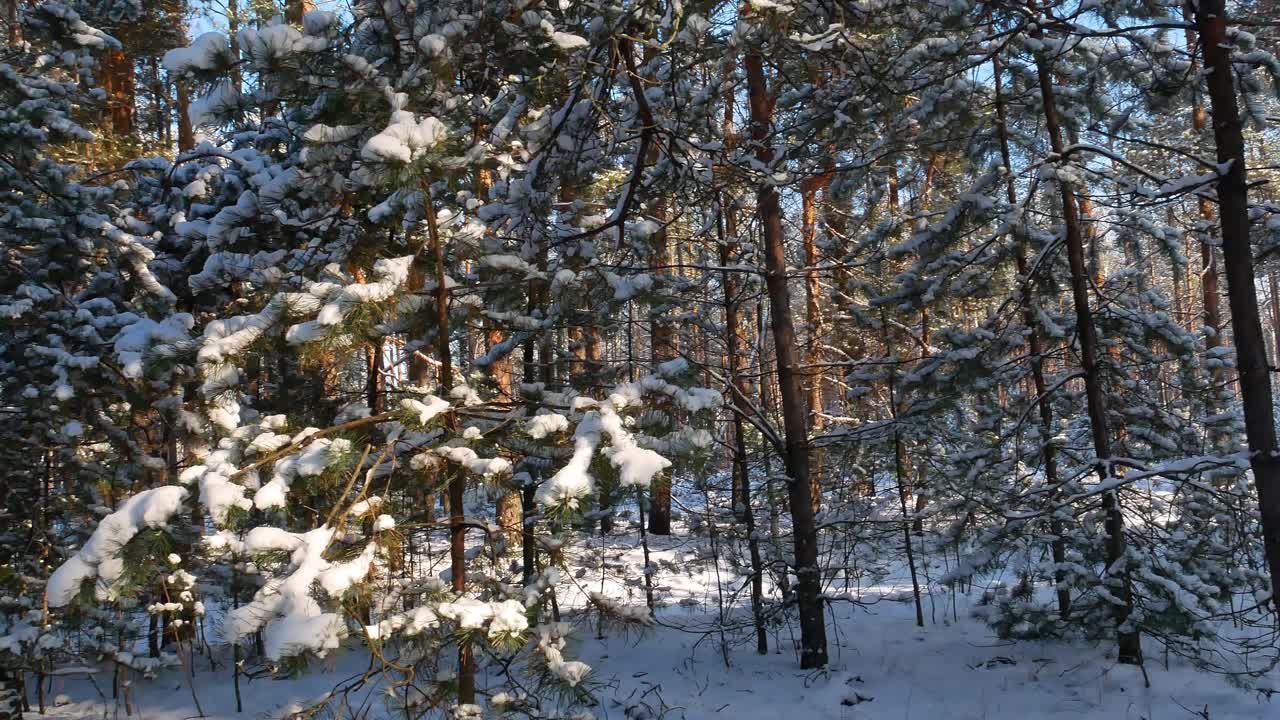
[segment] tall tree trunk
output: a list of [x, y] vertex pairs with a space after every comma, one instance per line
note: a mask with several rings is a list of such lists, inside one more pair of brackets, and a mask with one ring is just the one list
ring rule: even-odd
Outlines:
[[[1105, 391], [1098, 355], [1098, 341], [1089, 300], [1089, 269], [1086, 262], [1085, 242], [1074, 188], [1071, 183], [1059, 179], [1059, 185], [1071, 278], [1072, 297], [1077, 323], [1081, 363], [1086, 389], [1086, 399], [1099, 477], [1104, 484], [1112, 480], [1114, 471], [1110, 454], [1110, 435]], [[1103, 495], [1103, 504], [1106, 515], [1107, 549], [1107, 577], [1117, 577], [1117, 596], [1122, 604], [1115, 612], [1119, 662], [1127, 664], [1142, 664], [1140, 633], [1127, 625], [1134, 606], [1127, 565], [1123, 518], [1116, 490], [1108, 490]], [[1037, 73], [1044, 114], [1052, 152], [1060, 158], [1064, 151], [1063, 132], [1059, 119], [1049, 60], [1042, 51], [1036, 54]], [[1037, 29], [1031, 35], [1038, 40], [1043, 39], [1043, 33]], [[1033, 13], [1038, 13], [1034, 0], [1028, 0]]]
[[[523, 541], [523, 527], [521, 490], [513, 486], [502, 488], [496, 504], [496, 522], [503, 530], [509, 546], [513, 548], [519, 547]], [[509, 354], [490, 365], [489, 371], [496, 385], [499, 396], [506, 402], [510, 402], [514, 397], [514, 375], [512, 358]], [[502, 333], [491, 325], [486, 332], [489, 348], [503, 340]]]
[[[604, 358], [604, 343], [601, 329], [594, 316], [584, 330], [585, 355], [586, 359], [584, 372], [591, 387], [597, 388], [603, 384]], [[618, 501], [614, 488], [602, 482], [599, 491], [600, 516], [599, 523], [599, 531], [602, 536], [606, 536], [613, 532], [615, 524], [615, 506]]]
[[21, 43], [22, 39], [21, 25], [19, 24], [18, 11], [20, 0], [6, 0], [6, 5], [5, 9], [6, 13], [7, 33], [8, 43], [11, 48], [16, 47]]
[[1243, 131], [1235, 90], [1224, 0], [1199, 0], [1195, 13], [1203, 61], [1206, 69], [1218, 163], [1229, 168], [1217, 183], [1222, 245], [1239, 379], [1252, 468], [1259, 498], [1264, 550], [1272, 585], [1271, 601], [1280, 612], [1280, 467], [1274, 419], [1273, 397], [1257, 300], [1251, 243]]
[[[521, 489], [513, 486], [501, 487], [495, 510], [497, 524], [503, 529], [508, 545], [513, 548], [520, 547], [524, 537]], [[488, 372], [494, 383], [500, 401], [506, 403], [515, 402], [514, 363], [511, 353], [507, 352], [488, 365]], [[492, 185], [492, 171], [487, 168], [478, 168], [474, 180], [474, 194], [481, 201], [487, 199]], [[504, 333], [493, 319], [485, 319], [484, 334], [487, 352], [505, 341]], [[479, 143], [483, 136], [481, 125], [478, 120], [473, 130], [473, 143]], [[486, 271], [481, 269], [481, 277], [488, 280]]]
[[[1034, 306], [1034, 283], [1030, 276], [1026, 253], [1026, 234], [1020, 228], [1015, 231], [1015, 264], [1023, 286], [1023, 323], [1028, 329], [1027, 343], [1033, 384], [1041, 428], [1041, 454], [1046, 485], [1056, 488], [1059, 483], [1056, 460], [1056, 448], [1052, 440], [1054, 435], [1052, 404], [1044, 374], [1044, 348]], [[1017, 196], [1012, 164], [1008, 127], [1003, 95], [1003, 63], [998, 54], [993, 59], [993, 69], [997, 122], [1002, 162], [1006, 172], [1006, 197], [1011, 206], [1017, 206]], [[1066, 618], [1070, 610], [1070, 590], [1064, 585], [1065, 575], [1066, 546], [1060, 521], [1054, 518], [1051, 522], [1051, 554], [1056, 567], [1054, 573], [1059, 617]]]
[[744, 525], [751, 565], [751, 605], [756, 632], [757, 652], [762, 655], [768, 652], [767, 635], [763, 612], [763, 568], [755, 526], [751, 497], [746, 444], [743, 420], [751, 411], [747, 382], [741, 371], [742, 353], [748, 348], [744, 337], [741, 296], [742, 283], [730, 267], [737, 259], [737, 223], [731, 203], [726, 203], [722, 194], [719, 203], [722, 220], [723, 236], [719, 245], [719, 259], [722, 269], [721, 282], [724, 293], [724, 313], [727, 369], [733, 408], [731, 415], [732, 489], [731, 496], [734, 514]]
[[[916, 516], [912, 523], [912, 530], [917, 534], [923, 534], [923, 519], [921, 515], [927, 506], [929, 498], [928, 491], [928, 467], [926, 459], [918, 465], [912, 479], [913, 489], [915, 494], [913, 510]], [[939, 153], [930, 153], [927, 160], [925, 174], [919, 195], [915, 202], [918, 214], [923, 217], [928, 215], [931, 205], [933, 188], [942, 162]], [[920, 342], [922, 359], [930, 356], [930, 317], [927, 305], [920, 308]]]
[[312, 9], [313, 3], [311, 0], [286, 0], [285, 5], [285, 21], [290, 24], [295, 25], [302, 25], [305, 14]]
[[[752, 411], [747, 380], [741, 373], [742, 354], [750, 346], [746, 340], [741, 298], [742, 282], [731, 270], [724, 270], [722, 282], [724, 291], [725, 317], [726, 356], [734, 410], [731, 414], [732, 459], [731, 501], [735, 515], [743, 522], [748, 522], [752, 514], [749, 472], [743, 418]], [[721, 266], [727, 267], [736, 260], [738, 243], [736, 236], [738, 228], [732, 205], [722, 200], [721, 211], [724, 215], [725, 240], [720, 247]]]
[[[722, 275], [725, 309], [726, 355], [734, 412], [731, 416], [731, 502], [735, 514], [744, 524], [751, 517], [750, 482], [745, 442], [745, 431], [742, 420], [745, 413], [750, 411], [750, 390], [747, 379], [741, 375], [742, 352], [746, 352], [750, 345], [746, 336], [746, 321], [740, 295], [744, 286], [737, 274], [726, 270]], [[734, 199], [725, 191], [718, 196], [722, 225], [722, 236], [719, 249], [721, 265], [726, 268], [737, 259], [740, 246], [737, 210]], [[735, 88], [732, 82], [736, 63], [726, 62], [722, 69], [722, 80], [726, 87], [723, 100], [722, 133], [726, 147], [735, 148], [739, 141], [734, 122]]]
[[[438, 229], [435, 209], [431, 197], [430, 181], [424, 183], [422, 190], [430, 245], [435, 267], [435, 314], [437, 338], [437, 354], [440, 392], [446, 398], [453, 386], [453, 371], [450, 342], [449, 293], [445, 270], [445, 253]], [[447, 491], [450, 503], [450, 551], [452, 588], [459, 593], [466, 592], [466, 560], [464, 508], [466, 477], [464, 472], [444, 469], [449, 474]], [[458, 690], [459, 703], [474, 703], [475, 681], [471, 646], [465, 642], [459, 645]], [[447, 429], [452, 432], [457, 430], [456, 416], [451, 411], [445, 419]]]
[[150, 86], [155, 142], [164, 142], [166, 132], [170, 126], [169, 117], [169, 108], [165, 106], [169, 102], [160, 73], [160, 63], [158, 58], [154, 56], [147, 59], [148, 82]]
[[[806, 370], [805, 374], [808, 403], [809, 431], [815, 435], [823, 428], [823, 337], [824, 333], [820, 277], [817, 268], [819, 261], [817, 245], [817, 193], [829, 183], [830, 176], [825, 174], [805, 179], [801, 184], [801, 237], [803, 245], [805, 266], [807, 344], [805, 355]], [[822, 451], [814, 447], [811, 451], [810, 492], [814, 513], [821, 511], [823, 463]]]
[[127, 135], [133, 131], [133, 121], [136, 99], [136, 81], [132, 59], [124, 49], [114, 48], [104, 51], [99, 61], [100, 76], [99, 80], [107, 95], [107, 108], [112, 133], [118, 136]]
[[[419, 387], [428, 387], [430, 382], [430, 371], [428, 363], [421, 353], [416, 351], [409, 357], [408, 366], [408, 379], [410, 383]], [[436, 503], [435, 493], [426, 489], [432, 484], [424, 479], [418, 487], [419, 496], [417, 500], [420, 504], [424, 522], [429, 523], [434, 522]], [[411, 291], [420, 291], [424, 284], [420, 273], [415, 269], [411, 269], [408, 287]]]
[[[1196, 235], [1200, 243], [1201, 269], [1200, 274], [1206, 349], [1211, 350], [1222, 345], [1222, 328], [1216, 252], [1209, 240], [1208, 228], [1212, 226], [1214, 219], [1212, 204], [1205, 195], [1196, 195], [1198, 219]], [[1197, 139], [1203, 137], [1209, 119], [1200, 94], [1196, 92], [1193, 98], [1192, 113], [1193, 128]], [[1223, 372], [1221, 365], [1215, 365], [1210, 373], [1215, 386], [1222, 381]], [[1195, 32], [1190, 26], [1185, 29], [1185, 39], [1189, 48], [1195, 47]], [[1193, 77], [1199, 75], [1200, 64], [1193, 54], [1189, 75]], [[1193, 12], [1188, 4], [1185, 13], [1190, 22]], [[1217, 410], [1210, 408], [1211, 413]]]
[[1274, 351], [1271, 362], [1272, 367], [1280, 367], [1280, 282], [1278, 282], [1276, 269], [1272, 267], [1268, 272], [1270, 300], [1270, 308], [1272, 325], [1273, 345]]
[[[788, 477], [789, 504], [793, 525], [797, 601], [801, 633], [801, 668], [806, 669], [824, 667], [828, 660], [818, 550], [809, 476], [809, 445], [807, 435], [807, 413], [801, 385], [800, 358], [792, 314], [780, 200], [776, 187], [762, 181], [757, 190], [757, 208], [763, 229], [766, 287], [770, 303], [771, 323], [777, 364], [779, 396], [782, 404], [785, 443], [783, 458]], [[757, 50], [747, 52], [743, 62], [747, 78], [752, 137], [757, 161], [765, 168], [772, 167], [775, 155], [771, 146], [774, 104], [767, 87], [762, 58]]]
[[176, 106], [178, 133], [178, 152], [184, 152], [194, 148], [194, 132], [189, 113], [190, 107], [190, 94], [186, 81], [178, 80], [175, 84]]
[[[666, 315], [668, 311], [661, 308], [650, 308], [650, 334], [651, 368], [656, 371], [659, 364], [677, 357], [679, 351], [676, 325]], [[667, 199], [660, 195], [656, 198], [649, 215], [660, 228], [649, 237], [649, 259], [651, 272], [654, 277], [661, 277], [670, 273], [671, 251], [666, 224], [668, 220]], [[655, 535], [669, 535], [671, 525], [671, 480], [669, 475], [663, 474], [655, 478], [651, 486], [648, 531]], [[631, 43], [622, 43], [619, 48], [624, 55], [632, 91], [640, 110], [641, 122], [652, 129], [656, 122], [645, 95], [645, 88], [651, 82], [639, 74], [635, 65]], [[646, 156], [636, 160], [650, 166], [656, 165], [661, 156], [657, 142], [648, 146]], [[653, 47], [646, 45], [644, 58], [645, 62], [651, 60], [655, 51]]]
[[365, 348], [366, 358], [366, 401], [370, 410], [371, 414], [379, 414], [385, 411], [385, 380], [382, 368], [382, 358], [384, 346], [384, 341], [380, 338], [368, 343]]
[[[522, 581], [526, 587], [532, 582], [536, 574], [536, 547], [534, 536], [535, 497], [537, 484], [536, 470], [530, 469], [529, 478], [519, 489], [522, 557]], [[536, 341], [530, 336], [522, 345], [522, 381], [526, 384], [532, 384], [538, 381], [538, 365], [535, 357]], [[529, 308], [533, 307], [537, 299], [532, 281], [529, 293]], [[530, 415], [536, 410], [536, 402], [530, 401], [528, 405]]]

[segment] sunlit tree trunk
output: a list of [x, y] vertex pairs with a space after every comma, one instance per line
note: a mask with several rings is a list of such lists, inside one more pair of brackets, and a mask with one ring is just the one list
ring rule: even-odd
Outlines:
[[[672, 254], [666, 225], [668, 221], [667, 197], [660, 195], [654, 199], [649, 213], [651, 220], [660, 227], [649, 237], [649, 255], [650, 269], [655, 278], [669, 274]], [[653, 308], [650, 312], [650, 335], [651, 367], [656, 370], [657, 366], [676, 357], [679, 353], [677, 327], [667, 316], [668, 310]], [[651, 487], [648, 523], [648, 532], [657, 535], [669, 535], [671, 530], [671, 477], [665, 473], [655, 478]], [[632, 66], [631, 46], [626, 45], [628, 72], [637, 104], [641, 106], [640, 121], [652, 126], [657, 120], [649, 109], [645, 94], [649, 81], [638, 74]], [[649, 166], [655, 166], [660, 158], [659, 144], [655, 142], [649, 146], [648, 155], [642, 160]], [[646, 46], [644, 59], [647, 63], [656, 51], [652, 46]]]
[[[439, 367], [439, 387], [441, 395], [446, 396], [453, 387], [453, 374], [449, 312], [450, 295], [445, 268], [445, 253], [436, 222], [436, 211], [431, 200], [430, 183], [424, 183], [423, 193], [430, 248], [434, 262], [435, 276], [435, 321], [437, 337], [436, 350]], [[464, 508], [466, 474], [447, 467], [447, 490], [450, 502], [450, 542], [451, 581], [454, 592], [463, 593], [467, 590]], [[471, 647], [467, 642], [459, 645], [458, 696], [460, 703], [473, 703], [475, 695], [475, 681]], [[456, 415], [449, 413], [445, 420], [447, 428], [451, 431], [457, 431]]]
[[289, 24], [296, 25], [302, 25], [305, 14], [313, 8], [312, 0], [286, 0], [285, 5], [285, 19]]
[[[1033, 278], [1029, 277], [1025, 235], [1020, 229], [1016, 231], [1015, 265], [1023, 286], [1023, 306], [1022, 321], [1028, 329], [1027, 342], [1032, 380], [1041, 427], [1041, 452], [1045, 482], [1051, 488], [1058, 486], [1056, 447], [1053, 442], [1055, 434], [1052, 405], [1044, 373], [1044, 344], [1036, 317]], [[993, 59], [993, 70], [998, 130], [1000, 142], [1002, 162], [1006, 171], [1006, 198], [1011, 206], [1017, 206], [1017, 196], [1012, 166], [1007, 115], [1003, 95], [1003, 62], [997, 54]], [[1066, 558], [1066, 543], [1062, 536], [1061, 522], [1055, 519], [1051, 521], [1052, 534], [1051, 553], [1056, 566], [1055, 573], [1056, 592], [1059, 615], [1064, 618], [1069, 614], [1071, 598], [1069, 589], [1064, 586], [1065, 574], [1062, 568]]]
[[133, 121], [136, 99], [136, 81], [132, 59], [124, 49], [113, 48], [104, 51], [99, 61], [99, 81], [106, 93], [106, 98], [109, 124], [113, 134], [121, 136], [130, 134], [133, 130]]
[[[793, 526], [797, 602], [801, 628], [801, 668], [808, 669], [827, 665], [827, 644], [816, 533], [809, 477], [809, 443], [807, 435], [807, 410], [802, 388], [800, 356], [792, 314], [780, 199], [775, 186], [762, 182], [757, 189], [757, 208], [763, 231], [766, 287], [770, 303], [770, 315], [783, 417], [785, 446], [783, 454]], [[747, 78], [752, 138], [756, 159], [763, 167], [771, 167], [775, 159], [772, 147], [774, 101], [767, 86], [762, 55], [753, 50], [746, 53], [743, 63]]]
[[[1210, 198], [1198, 193], [1196, 200], [1198, 214], [1196, 234], [1200, 245], [1200, 271], [1203, 320], [1206, 349], [1211, 350], [1222, 345], [1222, 327], [1216, 251], [1209, 239], [1209, 229], [1214, 223], [1214, 212]], [[1191, 116], [1196, 139], [1202, 138], [1207, 128], [1208, 116], [1201, 95], [1197, 92], [1193, 96]], [[1223, 371], [1221, 365], [1214, 365], [1210, 374], [1215, 385], [1222, 382]], [[1185, 32], [1188, 47], [1194, 47], [1196, 39], [1194, 30], [1188, 26]], [[1200, 63], [1193, 54], [1189, 73], [1194, 76], [1200, 73]], [[1188, 5], [1186, 12], [1189, 21], [1193, 13]]]
[[[831, 178], [826, 173], [816, 177], [808, 178], [801, 183], [801, 236], [804, 254], [805, 270], [807, 345], [805, 355], [805, 382], [808, 399], [809, 433], [815, 436], [824, 427], [823, 412], [823, 362], [825, 358], [823, 351], [824, 319], [820, 278], [818, 270], [819, 256], [817, 245], [818, 212], [817, 201], [818, 192], [826, 187]], [[811, 451], [810, 476], [810, 492], [814, 512], [821, 510], [823, 482], [823, 457], [820, 449], [814, 447]]]
[[[1072, 300], [1076, 316], [1081, 366], [1085, 382], [1087, 406], [1100, 482], [1107, 483], [1115, 476], [1110, 454], [1110, 435], [1106, 398], [1099, 358], [1098, 340], [1089, 298], [1090, 277], [1086, 257], [1085, 239], [1074, 187], [1071, 183], [1060, 179], [1058, 183], [1060, 193], [1070, 273]], [[1103, 495], [1107, 541], [1107, 577], [1116, 579], [1115, 593], [1122, 603], [1115, 613], [1118, 644], [1118, 658], [1121, 663], [1142, 664], [1140, 636], [1136, 630], [1127, 625], [1133, 609], [1132, 587], [1128, 576], [1123, 518], [1116, 490], [1107, 490]], [[1064, 150], [1063, 131], [1059, 120], [1051, 70], [1043, 53], [1036, 53], [1036, 67], [1044, 115], [1052, 152], [1060, 158]], [[1037, 39], [1043, 38], [1043, 33], [1037, 29], [1031, 35]], [[1032, 0], [1028, 5], [1033, 12], [1039, 12]]]

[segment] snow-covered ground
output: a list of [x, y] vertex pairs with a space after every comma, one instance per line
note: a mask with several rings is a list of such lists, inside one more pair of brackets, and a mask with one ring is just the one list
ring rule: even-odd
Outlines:
[[[858, 596], [869, 604], [833, 602], [830, 619], [831, 664], [825, 672], [799, 671], [792, 630], [783, 625], [770, 629], [770, 654], [757, 656], [742, 605], [727, 610], [736, 629], [725, 636], [729, 647], [727, 668], [716, 623], [720, 615], [718, 586], [727, 593], [740, 587], [744, 578], [721, 565], [718, 584], [714, 565], [692, 559], [706, 550], [706, 539], [682, 535], [654, 539], [655, 589], [661, 603], [658, 626], [639, 635], [598, 638], [590, 619], [571, 609], [582, 606], [580, 592], [603, 589], [612, 597], [643, 606], [645, 593], [632, 572], [643, 564], [639, 548], [598, 541], [572, 554], [573, 576], [560, 590], [561, 608], [579, 624], [571, 654], [591, 664], [599, 704], [593, 711], [601, 718], [866, 719], [1095, 718], [1099, 720], [1258, 719], [1280, 717], [1280, 696], [1237, 688], [1226, 680], [1160, 655], [1154, 643], [1148, 642], [1147, 685], [1140, 669], [1117, 665], [1107, 646], [1000, 640], [967, 613], [983, 588], [958, 596], [941, 587], [925, 603], [926, 627], [917, 629], [907, 579], [897, 574], [863, 587]], [[209, 657], [197, 656], [194, 691], [209, 718], [270, 717], [292, 703], [308, 701], [364, 673], [370, 666], [369, 654], [352, 641], [336, 658], [314, 663], [295, 678], [243, 680], [243, 713], [236, 714], [226, 647], [214, 646], [219, 669], [210, 671]], [[147, 720], [178, 720], [197, 716], [191, 690], [178, 671], [150, 680], [137, 680], [132, 689], [138, 717]], [[50, 718], [124, 717], [123, 708], [110, 701], [110, 677], [91, 683], [81, 677], [54, 678], [51, 698], [63, 694], [70, 702], [50, 709]], [[405, 717], [384, 704], [384, 689], [375, 679], [348, 697], [369, 719]], [[1280, 687], [1280, 676], [1261, 686]]]

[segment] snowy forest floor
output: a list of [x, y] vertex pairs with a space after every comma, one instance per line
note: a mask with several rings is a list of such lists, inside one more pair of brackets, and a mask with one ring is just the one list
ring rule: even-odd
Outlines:
[[[594, 667], [598, 717], [643, 720], [666, 718], [795, 718], [915, 720], [1006, 718], [1187, 719], [1218, 720], [1280, 717], [1280, 698], [1269, 692], [1237, 688], [1226, 680], [1160, 654], [1154, 642], [1147, 643], [1147, 688], [1141, 669], [1117, 665], [1109, 645], [1001, 640], [969, 613], [986, 588], [977, 585], [965, 594], [937, 585], [924, 600], [925, 628], [916, 627], [909, 577], [894, 564], [888, 576], [849, 591], [860, 603], [832, 602], [828, 622], [832, 661], [824, 673], [799, 671], [793, 627], [783, 623], [769, 630], [770, 653], [756, 655], [741, 574], [707, 561], [709, 540], [682, 525], [671, 537], [651, 537], [659, 624], [641, 635], [597, 637], [595, 624], [580, 611], [585, 601], [573, 588], [600, 590], [634, 605], [645, 603], [637, 569], [644, 566], [634, 521], [620, 520], [617, 536], [570, 552], [571, 575], [560, 595], [560, 608], [578, 627], [571, 653]], [[235, 712], [229, 647], [213, 643], [213, 659], [197, 654], [193, 687], [207, 718], [274, 718], [289, 704], [312, 700], [369, 668], [371, 655], [353, 638], [335, 659], [311, 663], [306, 671], [292, 678], [242, 680], [243, 712]], [[70, 675], [52, 679], [47, 697], [59, 699], [43, 718], [126, 718], [122, 704], [111, 701], [111, 677], [100, 675], [95, 681]], [[179, 720], [198, 716], [191, 690], [178, 670], [133, 683], [134, 716], [140, 720]], [[383, 687], [374, 680], [349, 697], [371, 719], [404, 717], [403, 711], [385, 707]], [[722, 652], [718, 587], [725, 592], [729, 651]], [[1259, 684], [1280, 688], [1280, 674]]]

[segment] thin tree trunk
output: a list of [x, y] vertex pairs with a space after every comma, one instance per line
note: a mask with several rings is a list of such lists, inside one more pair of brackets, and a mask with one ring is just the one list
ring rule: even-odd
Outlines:
[[[810, 486], [806, 407], [801, 385], [800, 357], [792, 315], [780, 200], [776, 187], [762, 182], [757, 189], [757, 208], [763, 229], [766, 285], [769, 298], [785, 438], [784, 464], [788, 475], [789, 506], [793, 524], [797, 603], [800, 617], [802, 669], [820, 668], [828, 664], [827, 645], [816, 532]], [[774, 104], [767, 87], [762, 56], [756, 51], [748, 51], [743, 62], [747, 78], [752, 137], [756, 158], [763, 167], [772, 167], [774, 155], [771, 145]]]
[[[431, 197], [430, 182], [422, 187], [429, 238], [434, 261], [436, 277], [435, 300], [439, 383], [441, 394], [446, 396], [453, 387], [453, 373], [450, 343], [449, 306], [449, 292], [445, 270], [445, 254], [437, 226], [435, 209]], [[458, 594], [466, 591], [466, 560], [464, 506], [466, 479], [465, 473], [445, 469], [450, 475], [447, 484], [450, 507], [450, 525], [451, 529], [450, 550], [452, 587]], [[471, 646], [460, 642], [458, 656], [458, 697], [461, 704], [473, 703], [475, 696], [475, 681]], [[448, 431], [456, 431], [456, 416], [451, 412], [445, 420]]]
[[[676, 326], [661, 308], [650, 308], [650, 337], [651, 365], [655, 371], [661, 363], [676, 358], [679, 352]], [[671, 251], [666, 225], [668, 218], [666, 197], [660, 196], [655, 199], [650, 215], [660, 228], [649, 237], [650, 268], [655, 278], [668, 274], [671, 261]], [[650, 489], [650, 508], [648, 532], [655, 535], [669, 535], [671, 523], [671, 477], [663, 473], [655, 478]], [[650, 82], [640, 75], [635, 66], [631, 43], [621, 43], [619, 49], [624, 56], [632, 92], [640, 110], [640, 119], [647, 127], [654, 128], [656, 121], [645, 95], [645, 88]], [[636, 160], [652, 167], [659, 159], [659, 146], [655, 143], [649, 146], [646, 156]], [[646, 46], [644, 60], [649, 61], [655, 51], [651, 46]]]
[[[1209, 239], [1208, 229], [1214, 222], [1214, 212], [1210, 200], [1202, 195], [1197, 195], [1196, 200], [1199, 219], [1196, 235], [1200, 244], [1201, 267], [1200, 276], [1206, 349], [1211, 350], [1222, 345], [1220, 299], [1216, 253]], [[1202, 99], [1197, 91], [1193, 97], [1192, 121], [1196, 139], [1201, 138], [1207, 128], [1208, 118]], [[1211, 376], [1215, 385], [1221, 383], [1223, 374], [1222, 365], [1215, 365], [1211, 371]], [[1188, 47], [1195, 47], [1195, 33], [1191, 27], [1187, 27], [1185, 34]], [[1200, 73], [1200, 64], [1193, 54], [1189, 75], [1194, 77]], [[1187, 18], [1191, 20], [1192, 11], [1188, 5], [1186, 10]], [[1216, 409], [1210, 408], [1211, 414]]]
[[1217, 183], [1222, 244], [1239, 380], [1252, 468], [1259, 498], [1264, 551], [1272, 583], [1272, 602], [1280, 612], [1280, 470], [1271, 385], [1255, 285], [1255, 277], [1251, 245], [1243, 131], [1234, 84], [1224, 0], [1199, 0], [1195, 13], [1210, 100], [1219, 166], [1230, 166]]
[[750, 485], [743, 418], [751, 412], [747, 383], [741, 372], [741, 354], [747, 348], [742, 336], [741, 299], [742, 284], [729, 267], [736, 259], [737, 242], [736, 238], [737, 226], [731, 205], [725, 203], [722, 196], [719, 203], [723, 221], [724, 235], [719, 246], [724, 301], [726, 356], [733, 409], [731, 413], [732, 457], [732, 496], [734, 514], [743, 524], [747, 538], [751, 567], [751, 605], [757, 640], [757, 652], [762, 655], [767, 654], [768, 645], [762, 605], [763, 589], [763, 569], [751, 502]]
[[1277, 272], [1273, 266], [1268, 272], [1270, 299], [1270, 307], [1274, 350], [1271, 360], [1272, 367], [1280, 367], [1280, 283], [1277, 279]]
[[[1058, 482], [1052, 408], [1043, 369], [1044, 355], [1043, 345], [1034, 307], [1034, 284], [1029, 276], [1029, 269], [1026, 254], [1026, 237], [1020, 228], [1016, 230], [1015, 259], [1016, 268], [1023, 284], [1023, 323], [1028, 329], [1028, 348], [1032, 379], [1041, 426], [1041, 449], [1044, 477], [1048, 487], [1056, 489]], [[1017, 196], [1013, 172], [1006, 112], [1003, 97], [1003, 63], [998, 54], [993, 59], [993, 70], [998, 133], [1000, 141], [1002, 162], [1006, 172], [1006, 197], [1011, 206], [1017, 206]], [[1054, 518], [1051, 522], [1051, 552], [1055, 566], [1054, 575], [1059, 616], [1066, 619], [1070, 610], [1070, 590], [1064, 586], [1066, 549], [1060, 521]]]
[[[908, 479], [911, 474], [911, 465], [909, 461], [906, 446], [898, 431], [894, 430], [894, 457], [899, 499], [904, 520], [903, 530], [905, 554], [911, 580], [916, 621], [917, 627], [924, 627], [923, 607], [912, 541], [913, 527], [905, 522], [909, 514], [908, 501]], [[895, 402], [891, 396], [891, 403]]]
[[382, 358], [384, 346], [384, 341], [380, 338], [368, 343], [365, 348], [366, 356], [366, 401], [372, 415], [380, 414], [385, 411], [385, 383], [382, 368]]
[[[534, 539], [534, 526], [536, 509], [535, 500], [537, 481], [533, 475], [536, 471], [531, 469], [530, 477], [520, 489], [522, 564], [522, 581], [526, 587], [532, 582], [536, 573], [536, 547]], [[523, 358], [522, 376], [524, 383], [531, 384], [537, 381], [537, 363], [535, 357], [535, 340], [531, 337], [524, 342], [522, 350]], [[534, 289], [531, 283], [529, 303], [531, 307], [535, 298]], [[530, 414], [536, 409], [532, 402], [528, 405]]]
[[[923, 534], [923, 519], [921, 515], [927, 506], [929, 499], [928, 492], [927, 458], [919, 464], [912, 479], [914, 494], [914, 512], [916, 516], [912, 523], [912, 531], [917, 534]], [[916, 204], [919, 215], [926, 216], [930, 208], [932, 191], [941, 163], [938, 153], [930, 153], [926, 166], [925, 175]], [[930, 317], [927, 306], [920, 308], [920, 339], [922, 360], [930, 355]]]
[[[822, 351], [824, 328], [824, 317], [821, 305], [821, 286], [817, 267], [819, 260], [817, 245], [817, 193], [829, 183], [830, 177], [826, 174], [813, 178], [809, 178], [801, 183], [801, 203], [802, 209], [801, 236], [804, 252], [806, 300], [806, 322], [808, 329], [808, 342], [805, 355], [805, 362], [808, 367], [805, 374], [809, 411], [809, 431], [816, 435], [823, 427], [823, 370], [821, 366], [824, 356]], [[823, 457], [820, 449], [814, 447], [811, 451], [810, 492], [814, 513], [819, 512], [822, 504], [823, 470]]]
[[[584, 370], [588, 386], [596, 390], [603, 384], [604, 360], [604, 345], [602, 332], [596, 318], [591, 318], [584, 331], [586, 361]], [[614, 487], [606, 483], [602, 483], [599, 489], [599, 503], [600, 507], [599, 532], [601, 536], [607, 536], [613, 532], [615, 525], [615, 506], [618, 501]]]
[[147, 59], [152, 105], [155, 138], [157, 142], [164, 142], [166, 132], [170, 126], [168, 115], [169, 110], [166, 106], [168, 100], [161, 77], [159, 60], [154, 56]]
[[229, 75], [232, 89], [239, 93], [242, 86], [242, 75], [239, 62], [239, 39], [238, 35], [240, 22], [239, 0], [225, 0], [228, 25], [228, 35], [230, 53], [233, 60]]
[[[1098, 357], [1098, 341], [1089, 301], [1089, 278], [1081, 220], [1072, 183], [1059, 180], [1073, 301], [1077, 322], [1081, 364], [1085, 380], [1087, 405], [1100, 482], [1107, 483], [1113, 478], [1106, 399]], [[1117, 492], [1110, 490], [1103, 493], [1103, 504], [1106, 515], [1107, 549], [1107, 577], [1117, 577], [1119, 584], [1117, 596], [1122, 604], [1115, 612], [1119, 662], [1127, 664], [1142, 664], [1140, 634], [1128, 624], [1133, 608], [1132, 589], [1128, 574], [1123, 519]], [[1044, 53], [1036, 53], [1036, 63], [1040, 93], [1052, 152], [1059, 157], [1064, 152], [1063, 131], [1059, 121], [1050, 68]], [[1044, 34], [1037, 29], [1032, 34], [1038, 41]], [[1039, 12], [1032, 0], [1028, 4], [1033, 13]]]

